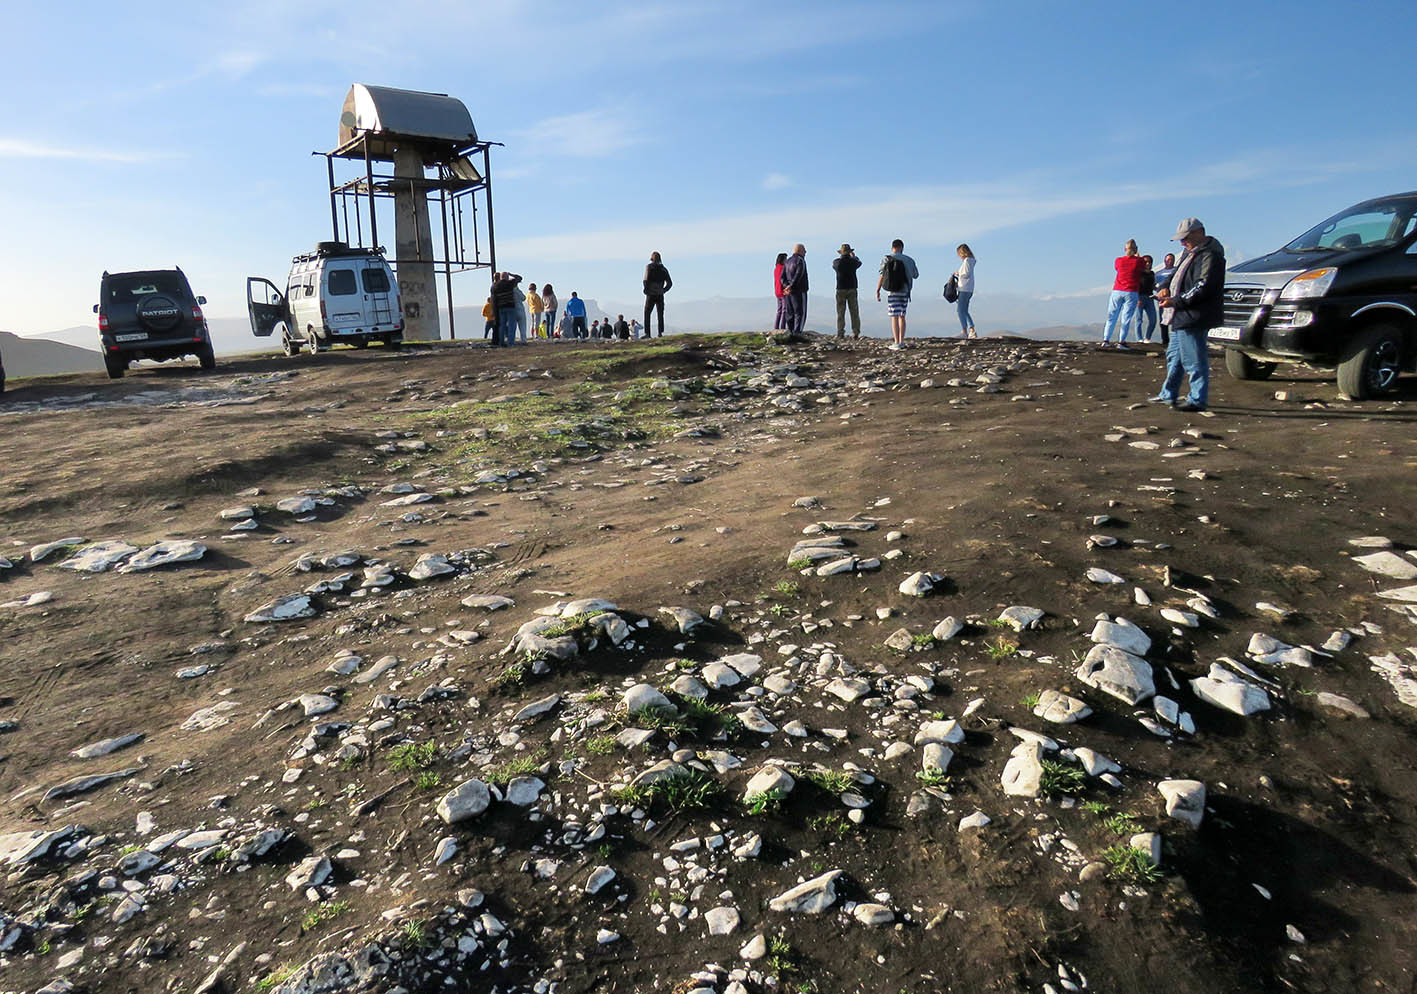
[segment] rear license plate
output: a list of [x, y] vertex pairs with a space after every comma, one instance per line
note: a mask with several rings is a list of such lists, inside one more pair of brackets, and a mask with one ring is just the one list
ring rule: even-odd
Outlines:
[[124, 342], [145, 340], [148, 338], [147, 334], [126, 334], [116, 336], [116, 341], [120, 342]]
[[1208, 337], [1211, 339], [1227, 341], [1240, 341], [1242, 330], [1238, 328], [1217, 327], [1210, 330]]

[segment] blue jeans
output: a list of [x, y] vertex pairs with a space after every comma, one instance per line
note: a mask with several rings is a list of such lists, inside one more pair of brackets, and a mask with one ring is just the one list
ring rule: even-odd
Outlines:
[[498, 326], [497, 335], [497, 344], [504, 346], [510, 346], [515, 344], [518, 324], [518, 309], [514, 307], [501, 308], [497, 313]]
[[973, 295], [973, 291], [959, 293], [957, 303], [957, 313], [962, 326], [962, 330], [966, 335], [974, 325], [973, 320], [969, 312], [969, 305]]
[[1203, 409], [1208, 406], [1209, 360], [1207, 341], [1208, 329], [1172, 328], [1167, 351], [1167, 374], [1159, 395], [1164, 400], [1173, 402], [1177, 398], [1183, 373], [1189, 377], [1189, 394], [1187, 399], [1190, 404]]
[[1109, 300], [1108, 311], [1103, 338], [1103, 343], [1109, 343], [1120, 319], [1120, 332], [1119, 343], [1125, 343], [1130, 327], [1135, 316], [1138, 303], [1138, 293], [1134, 291], [1126, 291], [1112, 290]]
[[1140, 300], [1137, 322], [1137, 340], [1150, 342], [1157, 325], [1158, 317], [1156, 301], [1149, 296]]
[[556, 322], [557, 310], [554, 308], [547, 308], [543, 314], [546, 336], [549, 339], [553, 338], [556, 327]]

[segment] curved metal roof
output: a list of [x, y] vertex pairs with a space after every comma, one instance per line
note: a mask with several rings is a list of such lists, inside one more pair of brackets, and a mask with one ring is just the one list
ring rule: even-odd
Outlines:
[[476, 131], [470, 115], [463, 102], [448, 95], [355, 83], [346, 96], [340, 118], [338, 147], [342, 147], [361, 131], [462, 144], [477, 141]]

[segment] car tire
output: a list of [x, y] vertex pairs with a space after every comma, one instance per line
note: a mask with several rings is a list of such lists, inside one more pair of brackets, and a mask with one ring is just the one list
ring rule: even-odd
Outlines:
[[209, 371], [215, 369], [216, 363], [213, 347], [209, 343], [205, 348], [197, 353], [200, 369]]
[[1226, 370], [1232, 378], [1239, 380], [1261, 380], [1268, 379], [1276, 369], [1278, 363], [1261, 361], [1252, 358], [1239, 350], [1227, 348], [1224, 355]]
[[288, 332], [282, 334], [281, 341], [283, 354], [288, 357], [293, 357], [297, 355], [299, 351], [298, 345], [291, 337]]
[[1401, 371], [1405, 342], [1402, 330], [1390, 324], [1376, 324], [1362, 331], [1346, 348], [1337, 370], [1338, 389], [1349, 399], [1362, 400], [1381, 396], [1394, 390]]
[[311, 356], [317, 356], [321, 350], [321, 346], [317, 334], [312, 327], [307, 333], [309, 337], [305, 343], [306, 349]]
[[116, 359], [105, 357], [104, 362], [105, 368], [108, 378], [113, 379], [118, 379], [123, 377], [128, 365], [127, 361], [120, 359]]

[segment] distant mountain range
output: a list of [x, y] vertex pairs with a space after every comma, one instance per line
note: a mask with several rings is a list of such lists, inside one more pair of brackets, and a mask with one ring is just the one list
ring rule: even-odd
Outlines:
[[[1100, 338], [1102, 323], [1091, 319], [1105, 315], [1106, 293], [1046, 299], [1014, 294], [983, 294], [971, 308], [979, 333], [988, 335], [1009, 334], [1039, 340], [1086, 340]], [[678, 301], [670, 294], [666, 308], [666, 329], [671, 332], [760, 331], [771, 327], [776, 306], [773, 298], [714, 298]], [[954, 336], [961, 333], [954, 305], [919, 285], [908, 316], [909, 333], [915, 336]], [[77, 353], [53, 353], [55, 362], [67, 361], [71, 367], [50, 372], [92, 369], [101, 364], [96, 350], [98, 334], [93, 326], [80, 326], [24, 336], [21, 340], [74, 347]], [[208, 323], [217, 354], [242, 353], [277, 348], [278, 341], [253, 337], [246, 317], [208, 317]], [[883, 338], [891, 335], [884, 303], [875, 302], [873, 289], [861, 289], [859, 307], [865, 336]], [[807, 329], [829, 334], [835, 331], [835, 293], [809, 296]], [[585, 297], [589, 322], [624, 314], [627, 320], [643, 316], [643, 300], [604, 303]], [[475, 306], [457, 306], [454, 310], [455, 331], [459, 340], [482, 339], [484, 324], [480, 302]], [[24, 375], [11, 369], [9, 346], [3, 351], [10, 375]], [[1040, 314], [1047, 314], [1055, 322], [1042, 327], [1038, 324]], [[443, 337], [449, 337], [443, 313]]]
[[7, 332], [0, 332], [0, 356], [8, 379], [25, 376], [36, 376], [103, 369], [102, 358], [97, 351], [38, 337], [26, 338]]

